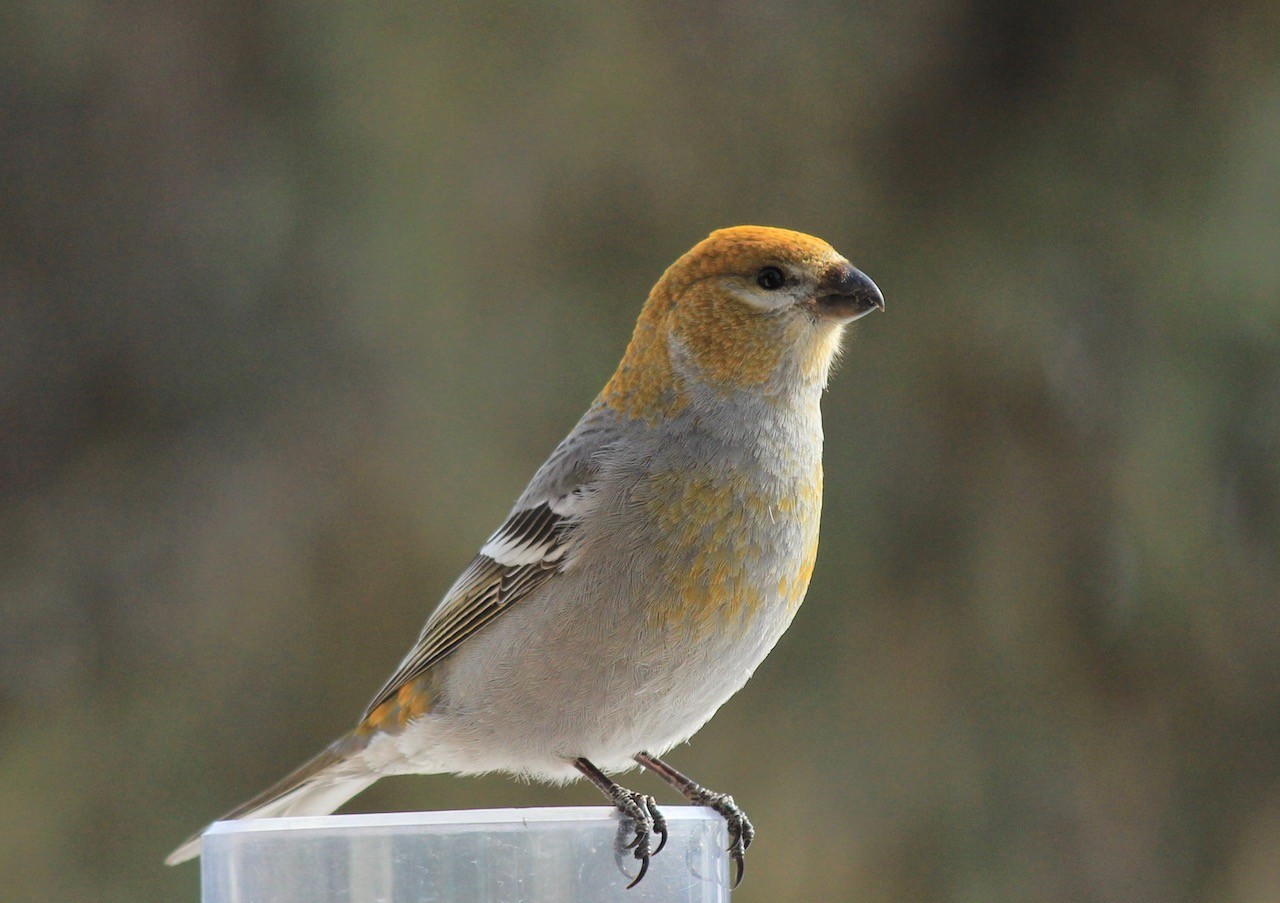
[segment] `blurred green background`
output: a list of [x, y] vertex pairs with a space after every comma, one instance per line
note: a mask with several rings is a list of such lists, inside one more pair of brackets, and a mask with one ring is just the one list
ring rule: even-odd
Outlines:
[[[53, 0], [0, 6], [0, 900], [197, 900], [197, 870], [160, 861], [191, 830], [269, 783], [350, 726], [448, 585], [613, 369], [647, 290], [666, 265], [714, 227], [745, 222], [793, 227], [824, 236], [881, 284], [889, 310], [859, 323], [827, 398], [827, 501], [817, 575], [797, 622], [749, 685], [672, 761], [745, 804], [760, 831], [738, 901], [1273, 901], [1280, 898], [1280, 10], [1271, 0], [1228, 4], [915, 0], [871, 3], [377, 4]], [[598, 803], [596, 791], [440, 776], [386, 781], [355, 800], [359, 810]]]

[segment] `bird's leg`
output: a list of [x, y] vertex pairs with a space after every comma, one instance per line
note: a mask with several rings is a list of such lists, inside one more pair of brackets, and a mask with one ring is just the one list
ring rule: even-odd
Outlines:
[[[640, 871], [627, 887], [634, 887], [646, 875], [651, 857], [661, 851], [668, 839], [668, 830], [666, 820], [656, 806], [656, 801], [652, 796], [623, 788], [607, 776], [585, 758], [573, 759], [572, 764], [608, 797], [615, 807], [631, 821], [635, 836], [631, 843], [623, 845], [620, 840], [626, 834], [620, 834], [619, 845], [620, 849], [633, 849], [633, 857], [640, 861]], [[660, 838], [656, 849], [652, 848], [652, 841], [655, 834]]]
[[687, 798], [693, 804], [712, 808], [726, 820], [730, 841], [729, 852], [737, 868], [737, 875], [733, 886], [740, 884], [744, 873], [744, 856], [754, 837], [754, 829], [746, 815], [730, 795], [718, 793], [708, 790], [657, 757], [642, 752], [634, 757], [637, 762], [657, 775]]

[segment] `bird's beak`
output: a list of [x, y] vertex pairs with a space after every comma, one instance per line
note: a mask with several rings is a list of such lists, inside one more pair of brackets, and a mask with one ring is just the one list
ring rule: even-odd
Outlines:
[[848, 321], [860, 318], [874, 309], [884, 312], [885, 304], [881, 292], [870, 278], [847, 262], [829, 267], [823, 275], [813, 299], [814, 310], [819, 316], [835, 318]]

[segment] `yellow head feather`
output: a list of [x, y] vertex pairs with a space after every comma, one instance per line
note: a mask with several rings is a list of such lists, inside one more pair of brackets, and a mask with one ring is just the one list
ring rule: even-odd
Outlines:
[[620, 366], [601, 394], [601, 401], [630, 416], [649, 419], [678, 412], [687, 402], [686, 392], [672, 371], [671, 346], [673, 337], [682, 346], [706, 383], [728, 387], [749, 388], [767, 383], [787, 356], [793, 355], [799, 373], [823, 381], [839, 342], [839, 324], [818, 324], [798, 311], [766, 311], [745, 301], [742, 293], [751, 288], [762, 268], [774, 266], [816, 278], [834, 265], [848, 264], [827, 242], [804, 233], [763, 226], [741, 226], [716, 231], [672, 264], [654, 286]]

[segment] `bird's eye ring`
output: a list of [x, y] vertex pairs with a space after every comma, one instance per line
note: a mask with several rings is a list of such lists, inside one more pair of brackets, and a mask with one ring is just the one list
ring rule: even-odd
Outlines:
[[759, 271], [756, 278], [757, 284], [762, 288], [768, 291], [773, 291], [782, 287], [785, 283], [785, 276], [780, 268], [773, 266], [766, 266]]

